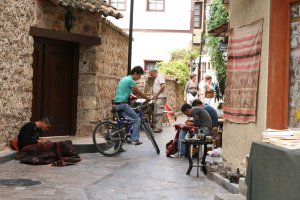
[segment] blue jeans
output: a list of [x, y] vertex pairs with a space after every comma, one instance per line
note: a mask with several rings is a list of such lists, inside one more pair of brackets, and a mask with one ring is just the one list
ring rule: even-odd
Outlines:
[[[186, 145], [182, 143], [182, 140], [186, 138], [185, 137], [187, 133], [187, 132], [181, 129], [179, 134], [178, 143], [178, 152], [180, 156], [186, 156]], [[210, 136], [211, 135], [211, 131], [209, 129], [205, 128], [201, 129], [203, 130], [203, 132], [206, 136]]]
[[186, 145], [182, 143], [182, 141], [185, 137], [187, 133], [187, 132], [181, 129], [179, 134], [178, 143], [177, 142], [178, 146], [178, 154], [181, 156], [186, 156]]
[[123, 103], [125, 104], [121, 104], [115, 105], [117, 111], [122, 111], [122, 115], [126, 118], [131, 122], [133, 123], [133, 130], [131, 136], [131, 141], [133, 141], [135, 142], [139, 140], [140, 134], [139, 136], [140, 127], [140, 123], [141, 121], [139, 117], [135, 111], [127, 104]]

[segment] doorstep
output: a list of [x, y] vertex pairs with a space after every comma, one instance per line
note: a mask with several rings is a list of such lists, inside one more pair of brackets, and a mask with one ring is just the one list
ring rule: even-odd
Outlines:
[[[70, 136], [57, 136], [53, 137], [43, 137], [50, 140], [51, 141], [56, 141], [71, 140], [75, 148], [76, 152], [80, 154], [85, 153], [95, 153], [98, 151], [97, 150], [94, 145], [92, 139], [92, 137], [88, 137]], [[0, 152], [0, 164], [11, 160], [15, 159], [17, 155], [17, 151], [13, 150], [9, 147], [7, 147], [7, 148], [1, 151]]]

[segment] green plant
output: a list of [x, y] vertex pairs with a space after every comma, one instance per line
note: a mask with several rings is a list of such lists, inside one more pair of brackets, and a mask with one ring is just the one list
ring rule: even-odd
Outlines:
[[[220, 100], [223, 99], [224, 94], [225, 90], [226, 74], [226, 64], [224, 59], [220, 50], [220, 41], [224, 40], [224, 37], [207, 36], [206, 39], [206, 44], [209, 56], [211, 57], [211, 63], [213, 68], [215, 69], [218, 82], [216, 85], [216, 100]], [[207, 29], [210, 30], [219, 26], [224, 23], [228, 21], [228, 14], [225, 9], [221, 1], [222, 0], [214, 0], [211, 4], [209, 10], [207, 24]]]
[[216, 85], [216, 100], [220, 100], [223, 99], [225, 89], [226, 75], [226, 64], [224, 59], [223, 58], [222, 53], [219, 49], [219, 43], [221, 39], [222, 41], [222, 37], [208, 37], [207, 40], [208, 52], [211, 58], [211, 63], [216, 72], [217, 79], [218, 83]]
[[160, 62], [156, 64], [159, 66], [159, 72], [166, 75], [170, 75], [174, 77], [179, 81], [182, 86], [184, 86], [188, 78], [190, 71], [186, 62], [187, 61], [181, 60], [174, 60], [176, 61], [163, 62]]
[[199, 51], [195, 50], [185, 51], [187, 50], [182, 49], [178, 49], [173, 51], [170, 53], [171, 58], [170, 61], [166, 62], [161, 62], [157, 63], [159, 70], [162, 74], [169, 75], [175, 77], [180, 83], [183, 87], [185, 86], [186, 82], [187, 81], [190, 74], [190, 70], [189, 65], [190, 61], [196, 59], [199, 55]]
[[229, 18], [228, 12], [225, 10], [224, 5], [223, 5], [221, 0], [213, 0], [213, 1], [210, 5], [208, 14], [208, 18], [206, 22], [207, 24], [207, 29], [210, 30], [211, 30], [228, 21], [228, 16]]

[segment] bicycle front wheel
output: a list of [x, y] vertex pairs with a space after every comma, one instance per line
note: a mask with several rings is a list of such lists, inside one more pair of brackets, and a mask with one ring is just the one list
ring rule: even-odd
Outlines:
[[149, 123], [150, 122], [144, 121], [146, 122], [142, 122], [142, 126], [145, 131], [147, 136], [151, 141], [157, 154], [160, 154], [160, 150], [154, 138], [154, 135], [151, 127]]
[[93, 132], [93, 142], [95, 146], [100, 153], [105, 156], [112, 156], [118, 153], [122, 146], [122, 144], [121, 129], [118, 129], [117, 125], [109, 121], [103, 121], [96, 125], [96, 126]]

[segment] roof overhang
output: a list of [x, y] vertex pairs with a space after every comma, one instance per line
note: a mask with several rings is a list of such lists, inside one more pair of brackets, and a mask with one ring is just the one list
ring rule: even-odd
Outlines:
[[214, 36], [219, 36], [223, 34], [226, 34], [228, 31], [229, 27], [229, 23], [227, 22], [223, 24], [222, 24], [215, 28], [208, 31], [209, 35]]
[[109, 4], [108, 4], [102, 0], [47, 0], [49, 1], [56, 5], [62, 6], [62, 7], [75, 9], [79, 11], [87, 11], [94, 14], [99, 14], [105, 16], [111, 16], [117, 19], [122, 18], [123, 18], [123, 15], [114, 7]]

